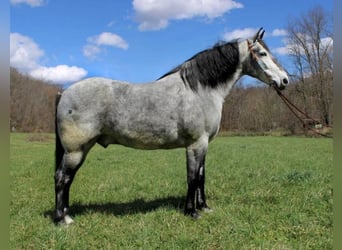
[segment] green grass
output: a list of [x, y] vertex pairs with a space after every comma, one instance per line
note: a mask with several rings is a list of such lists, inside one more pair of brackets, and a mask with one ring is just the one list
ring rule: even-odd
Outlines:
[[31, 134], [11, 134], [11, 184], [10, 245], [12, 249], [332, 249], [332, 217], [333, 141], [329, 139], [283, 137], [218, 137], [210, 144], [207, 160], [207, 176], [206, 187], [209, 206], [215, 209], [213, 213], [203, 214], [202, 218], [196, 221], [182, 215], [186, 189], [185, 149], [162, 151], [144, 151], [125, 148], [121, 146], [111, 146], [106, 149], [96, 146], [90, 152], [86, 161], [78, 173], [71, 189], [71, 211], [76, 223], [68, 227], [55, 226], [52, 222], [51, 217], [54, 205], [54, 187], [53, 172], [54, 146], [53, 135], [46, 135], [44, 140], [35, 141]]

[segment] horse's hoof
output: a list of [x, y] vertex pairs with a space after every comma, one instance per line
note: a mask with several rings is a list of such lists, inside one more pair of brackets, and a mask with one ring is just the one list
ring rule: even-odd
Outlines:
[[64, 226], [68, 226], [73, 223], [74, 223], [74, 220], [68, 215], [63, 216], [65, 217], [59, 218], [55, 218], [54, 222], [55, 222], [56, 225]]
[[200, 210], [206, 213], [212, 213], [214, 210], [208, 207], [205, 207]]
[[190, 216], [194, 219], [196, 220], [201, 218], [201, 215], [199, 214], [200, 213], [194, 212], [193, 213], [192, 212]]
[[201, 216], [196, 210], [191, 210], [189, 211], [185, 210], [184, 213], [185, 215], [189, 216], [194, 219], [198, 219], [202, 217]]
[[212, 209], [209, 207], [204, 207], [206, 208], [202, 208], [202, 211], [205, 213], [210, 213], [214, 212], [214, 209]]
[[66, 225], [70, 225], [70, 224], [74, 223], [74, 220], [68, 215], [67, 214], [64, 218], [64, 221]]
[[213, 209], [212, 209], [208, 206], [205, 204], [206, 205], [198, 206], [197, 209], [200, 209], [198, 210], [202, 211], [206, 213], [210, 213], [213, 212]]

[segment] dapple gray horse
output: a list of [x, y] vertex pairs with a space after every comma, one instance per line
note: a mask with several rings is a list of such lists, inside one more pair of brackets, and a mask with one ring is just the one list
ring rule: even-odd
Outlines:
[[57, 103], [56, 112], [56, 161], [55, 184], [55, 222], [69, 224], [73, 222], [69, 214], [69, 190], [76, 173], [84, 161], [89, 150], [97, 143], [105, 147], [112, 143], [140, 149], [169, 149], [182, 147], [186, 148], [188, 190], [184, 213], [195, 218], [200, 216], [196, 209], [210, 211], [206, 201], [204, 188], [205, 182], [205, 159], [209, 143], [218, 133], [220, 124], [222, 107], [225, 98], [239, 78], [244, 75], [249, 75], [258, 79], [269, 85], [275, 85], [281, 90], [289, 83], [287, 74], [274, 59], [262, 39], [265, 30], [260, 29], [253, 38], [242, 40], [235, 40], [230, 42], [217, 44], [213, 47], [197, 54], [156, 81], [151, 83], [143, 84], [134, 84], [103, 78], [89, 78], [76, 83], [64, 91]]

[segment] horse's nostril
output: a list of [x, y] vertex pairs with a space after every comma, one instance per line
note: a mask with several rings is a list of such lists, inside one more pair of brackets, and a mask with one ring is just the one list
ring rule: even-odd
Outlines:
[[289, 83], [287, 78], [284, 78], [283, 80], [283, 84], [288, 84]]

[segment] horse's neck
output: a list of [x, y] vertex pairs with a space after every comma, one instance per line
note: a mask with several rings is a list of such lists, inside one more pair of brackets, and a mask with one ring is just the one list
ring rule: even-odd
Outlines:
[[244, 75], [243, 68], [243, 64], [247, 58], [249, 54], [248, 53], [248, 44], [246, 40], [242, 41], [240, 41], [238, 45], [239, 49], [239, 62], [240, 62], [236, 69], [236, 72], [230, 77], [226, 83], [227, 84], [222, 84], [216, 89], [212, 89], [211, 91], [222, 98], [222, 102], [225, 99], [232, 89], [237, 81]]
[[221, 84], [215, 88], [214, 88], [210, 90], [209, 91], [214, 98], [218, 99], [223, 103], [225, 98], [227, 97], [231, 90], [239, 79], [240, 79], [243, 74], [242, 73], [242, 67], [238, 66], [235, 73], [229, 78], [225, 84]]

